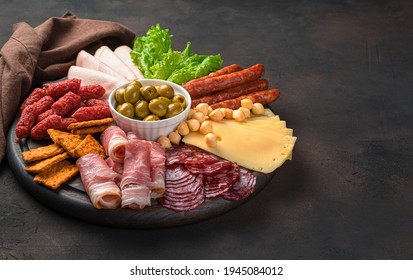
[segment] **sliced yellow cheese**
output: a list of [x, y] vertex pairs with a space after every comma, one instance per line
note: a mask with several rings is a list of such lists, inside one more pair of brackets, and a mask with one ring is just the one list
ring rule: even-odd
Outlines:
[[[259, 126], [249, 120], [242, 123], [237, 123], [233, 121], [225, 120], [219, 122], [212, 122], [213, 128], [213, 132], [218, 139], [218, 143], [216, 147], [211, 147], [206, 144], [204, 136], [197, 132], [192, 132], [181, 139], [184, 143], [198, 147], [246, 168], [264, 173], [270, 173], [282, 165], [287, 159], [291, 159], [294, 145], [296, 141], [296, 137], [289, 135], [291, 131], [282, 126], [277, 129], [267, 125]], [[259, 119], [271, 118], [275, 116], [264, 116]]]

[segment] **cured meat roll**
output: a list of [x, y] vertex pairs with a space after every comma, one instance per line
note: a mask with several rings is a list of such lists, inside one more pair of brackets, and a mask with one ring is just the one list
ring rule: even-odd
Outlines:
[[123, 163], [124, 158], [125, 154], [126, 145], [128, 141], [126, 133], [122, 129], [117, 126], [109, 126], [101, 135], [100, 139], [103, 146], [106, 154], [115, 162]]
[[94, 207], [100, 209], [113, 209], [118, 208], [121, 202], [121, 192], [117, 184], [120, 179], [120, 175], [112, 170], [106, 163], [99, 154], [91, 153], [77, 159], [76, 164], [79, 169], [80, 175], [86, 191]]
[[151, 176], [150, 149], [148, 141], [141, 140], [135, 139], [137, 140], [129, 140], [126, 145], [125, 148], [124, 167], [123, 174], [120, 186], [122, 193], [122, 201], [121, 206], [124, 208], [130, 208], [138, 210], [151, 205], [151, 191], [149, 187], [151, 183]]
[[151, 182], [150, 186], [151, 192], [151, 198], [158, 198], [163, 196], [165, 189], [165, 175], [166, 169], [165, 164], [166, 158], [165, 154], [165, 150], [160, 144], [156, 142], [150, 141], [151, 150], [150, 153], [151, 175]]

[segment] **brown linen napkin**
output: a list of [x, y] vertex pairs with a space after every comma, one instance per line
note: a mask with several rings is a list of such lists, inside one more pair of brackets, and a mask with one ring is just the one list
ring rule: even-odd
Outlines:
[[18, 23], [14, 25], [12, 36], [0, 50], [0, 163], [5, 156], [6, 142], [6, 133], [17, 113], [19, 104], [26, 96], [35, 82], [40, 83], [55, 80], [66, 76], [69, 68], [75, 61], [77, 53], [82, 49], [92, 53], [101, 45], [106, 45], [112, 48], [123, 44], [132, 45], [135, 35], [133, 31], [118, 23], [108, 21], [77, 18], [73, 13], [68, 12], [61, 17], [52, 17], [33, 29], [26, 23]]

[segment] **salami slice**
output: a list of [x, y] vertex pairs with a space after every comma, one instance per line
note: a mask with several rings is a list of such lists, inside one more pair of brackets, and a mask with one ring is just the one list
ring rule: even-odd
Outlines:
[[221, 197], [228, 200], [241, 200], [245, 199], [251, 195], [254, 191], [256, 184], [256, 178], [252, 173], [247, 170], [241, 167], [240, 172], [239, 180], [233, 184], [231, 188], [227, 191], [221, 194]]

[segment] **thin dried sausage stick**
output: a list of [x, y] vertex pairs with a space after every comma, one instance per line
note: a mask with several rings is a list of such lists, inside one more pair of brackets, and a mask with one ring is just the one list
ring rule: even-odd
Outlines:
[[49, 96], [44, 96], [39, 100], [32, 104], [25, 107], [21, 114], [15, 130], [16, 132], [17, 140], [30, 136], [30, 131], [36, 123], [39, 115], [44, 112], [50, 109], [55, 100]]
[[214, 104], [222, 101], [236, 98], [240, 96], [259, 91], [266, 90], [268, 89], [268, 80], [260, 79], [231, 88], [216, 92], [209, 95], [202, 96], [198, 98], [192, 99], [191, 104], [192, 109], [196, 106], [201, 103]]
[[212, 109], [223, 108], [227, 108], [235, 110], [241, 107], [241, 100], [246, 98], [252, 100], [252, 102], [256, 103], [267, 104], [274, 102], [280, 95], [280, 91], [277, 89], [269, 89], [271, 90], [266, 90], [252, 93], [245, 95], [232, 99], [219, 102], [211, 105]]
[[32, 104], [38, 101], [43, 97], [47, 95], [45, 88], [35, 88], [26, 99], [25, 99], [20, 108], [20, 111], [23, 111], [23, 109]]
[[103, 106], [85, 107], [81, 107], [71, 116], [74, 118], [80, 122], [81, 121], [94, 120], [100, 119], [107, 118], [112, 116], [108, 104], [107, 106]]
[[256, 64], [246, 69], [239, 71], [227, 74], [207, 78], [202, 80], [196, 81], [184, 87], [193, 98], [194, 98], [203, 94], [211, 93], [217, 91], [222, 90], [233, 87], [249, 82], [259, 79], [264, 73], [264, 66], [261, 64]]
[[61, 116], [65, 116], [71, 112], [76, 108], [80, 106], [81, 101], [81, 97], [78, 95], [72, 92], [68, 92], [63, 96], [56, 101], [52, 106], [52, 108], [54, 113]]
[[183, 85], [184, 87], [189, 85], [194, 82], [197, 81], [203, 80], [208, 78], [217, 76], [231, 73], [236, 72], [242, 70], [242, 67], [236, 64], [232, 64], [228, 66], [226, 66], [214, 72], [212, 72], [205, 76], [189, 81]]
[[71, 79], [70, 79], [59, 82], [49, 83], [44, 85], [46, 89], [47, 95], [51, 96], [56, 102], [57, 100], [68, 92], [70, 92], [77, 93], [80, 87], [81, 81], [81, 80], [75, 78]]
[[47, 129], [53, 128], [54, 129], [61, 129], [62, 125], [62, 119], [59, 115], [53, 114], [44, 119], [35, 125], [31, 130], [30, 135], [33, 140], [40, 140], [44, 139], [48, 137]]

